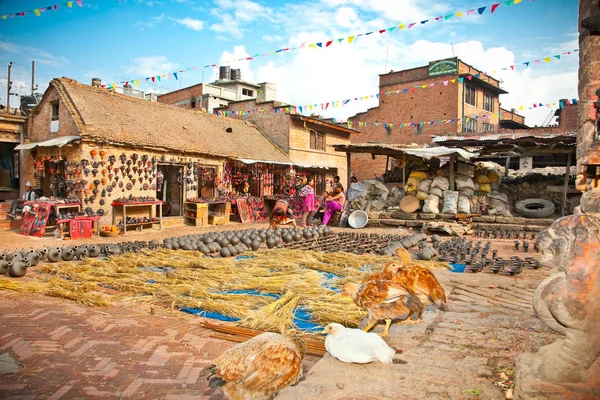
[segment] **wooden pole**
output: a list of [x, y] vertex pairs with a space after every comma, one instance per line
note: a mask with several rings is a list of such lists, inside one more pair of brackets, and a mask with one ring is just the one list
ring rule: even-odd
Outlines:
[[509, 174], [509, 169], [511, 157], [509, 155], [506, 159], [505, 166], [505, 176], [507, 177]]
[[403, 173], [403, 179], [402, 184], [403, 182], [403, 189], [406, 185], [406, 158], [404, 154], [403, 155], [402, 163]]
[[569, 179], [571, 162], [573, 153], [571, 151], [568, 155], [568, 159], [565, 172], [565, 177], [563, 193], [563, 197], [561, 211], [561, 215], [565, 217], [566, 205], [567, 198]]
[[454, 191], [455, 185], [455, 175], [454, 166], [455, 156], [453, 153], [450, 157], [449, 166], [449, 177], [450, 191]]
[[385, 171], [386, 173], [389, 169], [389, 163], [390, 157], [388, 156], [390, 155], [386, 156], [386, 166]]
[[351, 182], [351, 154], [350, 152], [346, 152], [347, 162], [347, 184], [346, 186], [347, 190], [350, 186]]

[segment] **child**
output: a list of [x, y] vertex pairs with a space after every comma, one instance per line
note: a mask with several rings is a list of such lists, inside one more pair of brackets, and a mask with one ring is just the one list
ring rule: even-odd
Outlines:
[[314, 179], [310, 177], [307, 180], [307, 184], [301, 189], [299, 194], [303, 201], [302, 212], [303, 210], [302, 223], [302, 227], [306, 227], [307, 223], [307, 219], [310, 214], [316, 211], [315, 204]]

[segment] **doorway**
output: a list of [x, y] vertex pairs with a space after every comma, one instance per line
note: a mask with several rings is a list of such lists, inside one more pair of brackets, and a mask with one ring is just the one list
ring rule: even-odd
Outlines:
[[165, 165], [159, 164], [157, 174], [157, 199], [164, 201], [163, 210], [163, 216], [183, 216], [183, 184], [182, 186], [183, 167], [174, 165]]

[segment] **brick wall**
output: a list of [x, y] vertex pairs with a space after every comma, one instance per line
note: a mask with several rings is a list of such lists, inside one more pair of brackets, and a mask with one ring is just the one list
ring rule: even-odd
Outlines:
[[273, 102], [257, 103], [255, 99], [246, 101], [230, 103], [227, 107], [220, 111], [243, 111], [255, 109], [264, 109], [264, 112], [253, 112], [245, 116], [239, 116], [231, 117], [250, 121], [256, 124], [264, 135], [268, 137], [271, 141], [281, 148], [284, 152], [289, 153], [290, 145], [290, 138], [289, 134], [291, 127], [290, 115], [280, 108], [277, 113], [273, 113]]
[[509, 120], [514, 121], [521, 124], [525, 124], [525, 117], [518, 114], [517, 114], [515, 110], [514, 112], [509, 110], [503, 109], [501, 107], [501, 115], [500, 119], [505, 120]]
[[[593, 104], [598, 99], [594, 92], [600, 88], [600, 36], [594, 36], [590, 35], [589, 30], [579, 27], [579, 54], [580, 59], [579, 66], [579, 111], [577, 159], [579, 164], [586, 155], [588, 148], [593, 141], [594, 135], [594, 122], [597, 117]], [[599, 14], [598, 0], [580, 0], [579, 7], [579, 26], [582, 20], [593, 15]]]
[[575, 131], [578, 129], [579, 119], [579, 105], [566, 105], [560, 110], [560, 115], [559, 128], [560, 128], [566, 131]]
[[[458, 75], [449, 75], [433, 77], [428, 77], [428, 66], [417, 68], [380, 75], [379, 106], [350, 118], [357, 127], [357, 122], [393, 123], [428, 122], [486, 115], [490, 118], [478, 119], [477, 128], [478, 132], [483, 132], [483, 123], [491, 124], [494, 130], [499, 129], [498, 111], [500, 107], [498, 95], [494, 94], [494, 112], [483, 111], [483, 100], [485, 91], [473, 82], [472, 85], [477, 88], [477, 106], [465, 105], [463, 113], [463, 86], [470, 83], [466, 77], [465, 84], [448, 82], [447, 86], [443, 84], [424, 89], [418, 89], [414, 92], [395, 94], [396, 90], [403, 90], [410, 87], [458, 79]], [[425, 123], [420, 131], [416, 126], [387, 128], [383, 126], [373, 126], [359, 127], [360, 134], [351, 136], [352, 143], [364, 143], [368, 142], [406, 144], [430, 144], [432, 135], [447, 135], [462, 131], [462, 121], [431, 125]], [[374, 160], [370, 154], [354, 154], [351, 158], [351, 172], [361, 180], [375, 177], [385, 172], [386, 156], [376, 156]], [[460, 61], [458, 73], [475, 75], [482, 72]], [[500, 82], [488, 76], [481, 75], [479, 79], [498, 87]]]
[[195, 99], [196, 103], [196, 108], [200, 108], [201, 104], [201, 98], [203, 94], [203, 87], [201, 83], [196, 85], [192, 86], [182, 89], [158, 96], [158, 102], [172, 105], [190, 109], [192, 108], [192, 99]]

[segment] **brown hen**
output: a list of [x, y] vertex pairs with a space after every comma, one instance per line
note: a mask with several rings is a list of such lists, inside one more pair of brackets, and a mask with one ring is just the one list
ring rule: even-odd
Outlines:
[[298, 382], [302, 376], [302, 361], [306, 352], [306, 345], [304, 341], [295, 335], [284, 335], [268, 332], [259, 335], [245, 342], [231, 348], [214, 360], [212, 365], [206, 368], [201, 372], [201, 376], [208, 375], [209, 387], [214, 388], [220, 387], [230, 400], [271, 400], [283, 389]]
[[381, 335], [385, 337], [389, 336], [388, 332], [392, 321], [404, 321], [409, 319], [412, 315], [416, 313], [419, 320], [423, 311], [423, 307], [418, 298], [407, 290], [402, 286], [391, 281], [381, 280], [373, 280], [360, 284], [348, 283], [342, 288], [342, 296], [350, 296], [358, 306], [368, 311], [368, 325], [365, 329], [368, 333], [378, 322], [385, 321], [385, 328]]
[[389, 262], [384, 268], [381, 274], [385, 276], [390, 280], [403, 286], [408, 290], [418, 295], [420, 300], [425, 304], [434, 304], [445, 310], [447, 300], [444, 289], [439, 283], [435, 276], [429, 269], [416, 265], [403, 265], [397, 262]]

